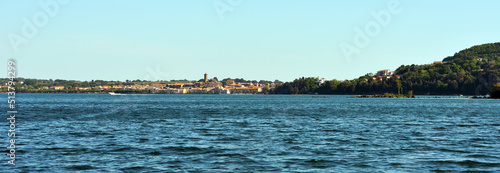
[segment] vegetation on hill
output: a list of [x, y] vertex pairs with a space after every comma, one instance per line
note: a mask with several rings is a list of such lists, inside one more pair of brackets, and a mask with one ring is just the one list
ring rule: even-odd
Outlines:
[[[450, 95], [454, 94], [475, 95], [485, 95], [491, 92], [493, 84], [500, 82], [500, 43], [491, 43], [472, 47], [461, 51], [452, 56], [445, 58], [442, 63], [429, 64], [423, 65], [402, 65], [395, 71], [395, 75], [385, 79], [379, 80], [374, 79], [374, 76], [362, 76], [353, 80], [338, 81], [336, 80], [328, 81], [322, 84], [314, 83], [318, 78], [300, 78], [277, 87], [273, 92], [276, 94], [306, 94], [310, 93], [329, 94], [367, 94], [398, 93], [402, 94], [411, 90], [415, 94], [421, 95], [426, 94]], [[398, 79], [401, 83], [398, 88]]]
[[451, 61], [455, 59], [472, 60], [479, 58], [494, 60], [500, 57], [500, 43], [489, 43], [491, 44], [486, 44], [474, 46], [472, 47], [461, 51], [452, 56], [446, 57], [448, 58], [443, 59], [443, 61]]

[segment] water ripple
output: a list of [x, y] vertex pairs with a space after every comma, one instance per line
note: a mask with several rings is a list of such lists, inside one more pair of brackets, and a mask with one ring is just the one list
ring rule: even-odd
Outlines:
[[[20, 110], [19, 123], [18, 161], [17, 168], [5, 172], [196, 172], [500, 172], [500, 117], [496, 108], [500, 107], [500, 100], [434, 99], [355, 99], [336, 96], [325, 99], [316, 99], [309, 96], [275, 96], [253, 95], [249, 96], [227, 95], [156, 95], [120, 96], [81, 94], [19, 94]], [[8, 146], [3, 140], [1, 146]]]

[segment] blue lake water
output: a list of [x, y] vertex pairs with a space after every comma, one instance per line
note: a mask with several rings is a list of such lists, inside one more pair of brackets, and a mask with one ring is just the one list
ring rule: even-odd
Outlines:
[[[131, 95], [115, 96], [104, 94], [18, 94], [16, 102], [19, 106], [19, 113], [16, 117], [16, 166], [7, 165], [7, 145], [8, 122], [4, 117], [0, 134], [4, 136], [0, 142], [3, 154], [0, 172], [106, 172], [110, 171], [125, 172], [380, 172], [391, 171], [400, 172], [475, 171], [500, 172], [500, 100], [452, 99], [399, 99], [347, 98], [343, 96], [329, 96], [325, 98], [315, 98], [311, 96], [265, 95]], [[0, 94], [7, 100], [7, 94]]]

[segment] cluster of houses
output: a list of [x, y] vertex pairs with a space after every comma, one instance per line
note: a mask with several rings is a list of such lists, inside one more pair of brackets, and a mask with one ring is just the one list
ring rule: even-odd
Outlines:
[[[192, 94], [201, 93], [199, 94], [207, 93], [224, 94], [251, 93], [255, 94], [258, 93], [262, 93], [264, 88], [268, 88], [271, 89], [276, 87], [275, 83], [262, 84], [249, 82], [243, 83], [238, 82], [238, 83], [233, 80], [227, 80], [225, 85], [215, 79], [208, 79], [208, 75], [205, 73], [204, 81], [191, 83], [184, 83], [162, 84], [135, 85], [107, 85], [91, 87], [78, 87], [74, 89], [85, 91], [94, 89], [101, 90], [121, 89], [128, 90], [126, 89], [135, 90], [149, 90], [155, 93], [177, 94], [181, 94], [194, 93]], [[44, 89], [62, 90], [66, 88], [63, 86], [52, 86], [50, 87], [44, 87]]]
[[[236, 82], [233, 80], [228, 80], [224, 83], [220, 82], [215, 79], [208, 79], [208, 75], [205, 73], [203, 81], [188, 83], [157, 84], [135, 85], [106, 85], [90, 87], [76, 87], [75, 89], [84, 92], [82, 91], [98, 90], [102, 91], [111, 90], [148, 90], [154, 93], [179, 94], [189, 94], [187, 93], [198, 94], [210, 93], [217, 94], [244, 94], [249, 93], [253, 94], [262, 93], [265, 88], [272, 89], [276, 87], [276, 83], [270, 83], [264, 84], [248, 82]], [[375, 80], [381, 80], [392, 77], [394, 72], [387, 69], [383, 70], [379, 70], [375, 75], [371, 73], [365, 75], [371, 77]], [[62, 90], [66, 89], [64, 86], [45, 86], [41, 89]], [[323, 84], [324, 82], [328, 81], [327, 78], [320, 78], [315, 82], [319, 85]]]
[[[135, 90], [149, 90], [155, 93], [178, 94], [186, 94], [191, 93], [195, 94], [197, 93], [201, 94], [205, 93], [224, 94], [252, 93], [254, 94], [258, 93], [262, 93], [264, 88], [272, 89], [276, 87], [275, 83], [262, 84], [258, 83], [246, 82], [236, 82], [233, 80], [227, 80], [225, 85], [215, 79], [208, 79], [208, 75], [205, 73], [203, 81], [190, 83], [157, 84], [139, 85], [107, 85], [91, 87], [78, 87], [74, 89], [83, 91], [95, 89], [100, 90], [110, 90], [114, 89]], [[394, 72], [387, 69], [379, 70], [375, 75], [371, 73], [366, 74], [366, 76], [369, 76], [376, 80], [382, 81], [383, 79], [387, 79], [393, 76]], [[48, 87], [43, 87], [43, 89], [63, 90], [66, 87], [62, 86], [52, 86]], [[320, 85], [329, 80], [325, 78], [320, 78], [316, 83]]]

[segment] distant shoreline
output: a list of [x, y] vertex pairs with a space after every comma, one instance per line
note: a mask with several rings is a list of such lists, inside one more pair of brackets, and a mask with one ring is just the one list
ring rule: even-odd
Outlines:
[[[297, 96], [312, 96], [312, 98], [331, 98], [331, 96], [350, 96], [347, 98], [395, 98], [393, 99], [399, 98], [403, 98], [426, 99], [498, 99], [500, 98], [495, 98], [480, 96], [465, 96], [459, 97], [461, 96], [439, 95], [427, 95], [423, 96], [405, 97], [391, 97], [376, 95], [355, 95], [349, 94], [341, 95], [343, 94], [327, 95], [302, 94], [295, 94]], [[130, 95], [281, 95], [279, 96], [288, 95], [293, 96], [294, 94], [201, 94], [193, 93], [179, 94], [157, 93], [121, 93], [117, 96]], [[94, 93], [90, 92], [82, 92], [78, 93], [72, 92], [25, 92], [23, 93], [15, 93], [18, 94], [93, 94], [98, 94], [111, 95], [107, 92], [98, 92]], [[7, 94], [7, 92], [0, 92], [0, 94]]]
[[355, 96], [351, 98], [406, 98], [423, 99], [499, 99], [497, 98], [486, 97], [470, 96], [446, 96], [442, 95], [430, 96], [425, 96], [403, 97], [394, 97], [378, 96], [374, 95], [372, 96], [368, 96], [365, 95], [361, 96]]

